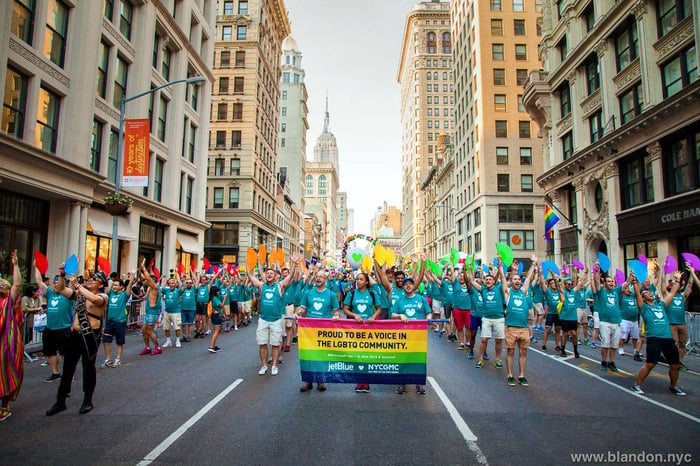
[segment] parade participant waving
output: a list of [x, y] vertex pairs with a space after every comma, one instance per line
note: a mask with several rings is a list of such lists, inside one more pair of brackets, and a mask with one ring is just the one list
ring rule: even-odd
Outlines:
[[546, 350], [547, 339], [554, 328], [555, 351], [560, 352], [561, 348], [560, 342], [561, 338], [560, 335], [561, 331], [559, 313], [559, 306], [561, 302], [561, 297], [559, 291], [557, 278], [550, 277], [545, 281], [544, 270], [539, 273], [540, 287], [544, 296], [544, 300], [547, 307], [546, 315], [545, 328], [542, 344], [542, 350]]
[[506, 358], [507, 382], [509, 386], [515, 386], [515, 380], [513, 373], [515, 346], [518, 345], [519, 359], [518, 357], [519, 370], [518, 383], [523, 386], [530, 385], [525, 377], [525, 371], [527, 359], [527, 353], [530, 343], [530, 338], [528, 326], [529, 310], [527, 297], [534, 273], [537, 266], [537, 256], [531, 256], [532, 263], [528, 274], [523, 284], [520, 276], [516, 273], [511, 276], [510, 287], [502, 281], [502, 291], [506, 301], [505, 336], [507, 354]]
[[17, 258], [17, 250], [13, 250], [10, 254], [10, 262], [12, 266], [13, 281], [12, 285], [7, 281], [0, 278], [0, 332], [2, 333], [0, 343], [0, 370], [2, 370], [2, 377], [0, 377], [0, 422], [12, 416], [10, 409], [10, 402], [16, 400], [22, 384], [24, 372], [23, 361], [24, 347], [21, 332], [23, 317], [20, 304], [20, 292], [22, 280]]
[[476, 282], [470, 283], [482, 296], [484, 305], [484, 309], [482, 319], [481, 342], [479, 350], [479, 359], [476, 365], [477, 369], [483, 367], [483, 355], [486, 351], [488, 340], [493, 337], [495, 340], [495, 349], [496, 355], [495, 368], [502, 368], [501, 355], [504, 336], [504, 298], [502, 284], [505, 280], [503, 269], [502, 261], [498, 259], [498, 266], [497, 277], [491, 273], [487, 274], [482, 285]]
[[[126, 308], [127, 301], [131, 294], [131, 288], [135, 278], [136, 273], [134, 269], [133, 276], [130, 272], [128, 284], [125, 287], [122, 279], [118, 278], [111, 281], [111, 287], [108, 292], [109, 300], [107, 308], [107, 319], [103, 333], [103, 345], [106, 358], [101, 367], [120, 367], [125, 341], [128, 314]], [[117, 351], [116, 359], [112, 360], [111, 355], [111, 344], [116, 337]]]
[[[155, 332], [155, 327], [162, 312], [161, 294], [157, 283], [158, 277], [150, 274], [146, 269], [144, 259], [140, 267], [141, 273], [147, 288], [145, 303], [145, 311], [144, 323], [142, 326], [142, 336], [145, 344], [144, 349], [138, 354], [143, 355], [149, 354], [154, 355], [162, 354], [162, 350], [158, 342]], [[153, 341], [153, 350], [149, 345]]]
[[620, 337], [620, 333], [621, 312], [620, 307], [621, 289], [629, 285], [627, 281], [621, 286], [615, 286], [615, 279], [610, 276], [605, 277], [603, 287], [600, 286], [600, 267], [597, 261], [593, 280], [591, 284], [594, 296], [599, 304], [601, 351], [601, 371], [609, 370], [613, 372], [619, 372], [614, 362]]
[[558, 288], [560, 295], [560, 300], [563, 304], [559, 318], [563, 334], [561, 340], [561, 356], [566, 356], [566, 352], [565, 348], [567, 340], [567, 336], [571, 335], [575, 358], [579, 358], [578, 345], [578, 305], [576, 296], [584, 286], [587, 279], [588, 270], [586, 269], [575, 285], [571, 278], [565, 278], [563, 288], [560, 281], [558, 284]]

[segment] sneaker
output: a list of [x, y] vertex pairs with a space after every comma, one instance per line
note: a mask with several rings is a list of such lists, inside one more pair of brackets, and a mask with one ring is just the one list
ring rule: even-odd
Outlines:
[[279, 371], [277, 366], [272, 366], [271, 369], [271, 375], [274, 376], [278, 375]]
[[405, 393], [405, 385], [399, 385], [396, 390], [396, 393], [401, 395]]
[[533, 337], [535, 336], [531, 337], [530, 338], [530, 342], [532, 343], [536, 343], [539, 341]]
[[580, 358], [580, 355], [577, 348], [574, 349], [574, 354], [575, 358]]
[[502, 365], [501, 360], [496, 360], [494, 366], [495, 364], [495, 368], [500, 369], [502, 368]]
[[443, 336], [444, 332], [443, 331], [439, 331], [441, 332], [438, 332], [438, 336], [441, 338]]
[[416, 385], [416, 389], [417, 393], [423, 395], [426, 393], [425, 388], [423, 385]]
[[619, 370], [616, 366], [614, 362], [612, 362], [612, 361], [608, 363], [608, 369], [615, 373], [619, 372]]
[[49, 365], [49, 363], [48, 359], [45, 359], [41, 364], [40, 366], [43, 367], [45, 367]]
[[313, 384], [308, 382], [305, 382], [300, 389], [300, 392], [306, 392], [312, 390], [313, 386]]
[[162, 346], [162, 348], [172, 347], [172, 343], [170, 339], [167, 339], [165, 343]]
[[3, 407], [1, 408], [0, 409], [0, 422], [5, 420], [12, 416], [12, 413], [8, 407]]
[[556, 346], [555, 346], [554, 350], [557, 352], [561, 352], [562, 348], [558, 345]]
[[208, 352], [213, 353], [217, 353], [218, 351], [213, 347], [209, 347], [208, 350]]
[[263, 366], [261, 366], [260, 370], [258, 372], [259, 375], [265, 375], [267, 371], [268, 367], [265, 365]]
[[483, 360], [479, 360], [476, 364], [475, 367], [478, 368], [482, 368], [484, 363], [483, 364]]
[[292, 339], [292, 343], [297, 343], [298, 341], [298, 337], [296, 336], [295, 335]]
[[162, 347], [156, 347], [151, 351], [151, 355], [158, 355], [162, 353]]
[[545, 351], [546, 351], [547, 347], [546, 349], [546, 345], [542, 345], [542, 350]]
[[474, 353], [472, 352], [470, 352], [467, 357], [467, 359], [472, 360], [474, 357]]
[[362, 384], [357, 384], [355, 388], [355, 393], [360, 393], [362, 392], [362, 388], [363, 388]]
[[211, 330], [207, 330], [205, 333], [205, 335], [210, 335], [212, 333]]
[[520, 377], [518, 378], [518, 382], [521, 386], [528, 387], [529, 385], [529, 384], [528, 380], [524, 377]]
[[625, 355], [625, 352], [623, 348], [619, 348], [618, 351], [618, 355], [622, 356]]
[[228, 327], [226, 327], [224, 331], [226, 332], [224, 333], [230, 333], [230, 328]]
[[595, 342], [591, 341], [590, 344], [590, 348], [595, 349], [597, 347]]
[[635, 361], [642, 362], [642, 358], [640, 353], [635, 353], [633, 358], [634, 360]]
[[608, 365], [606, 361], [602, 361], [600, 367], [600, 371], [607, 371], [608, 367]]
[[181, 344], [180, 339], [176, 339], [175, 346], [175, 347], [180, 348], [181, 346]]
[[688, 368], [682, 363], [680, 363], [680, 367], [679, 370], [685, 372], [689, 371], [688, 370]]
[[113, 368], [120, 367], [121, 365], [121, 360], [116, 358], [111, 366]]
[[46, 383], [50, 383], [60, 379], [61, 378], [61, 374], [54, 374], [52, 373], [48, 378], [43, 381]]
[[484, 353], [482, 358], [484, 361], [488, 361], [489, 359], [488, 354]]
[[151, 349], [149, 345], [148, 347], [144, 347], [144, 349], [138, 354], [140, 355], [144, 355], [151, 354]]
[[464, 350], [466, 347], [467, 346], [463, 343], [460, 343], [457, 348], [459, 350]]
[[514, 386], [516, 385], [515, 380], [516, 379], [512, 376], [509, 376], [507, 379], [507, 384], [510, 386]]
[[674, 394], [678, 396], [686, 396], [686, 392], [685, 392], [676, 385], [677, 386], [673, 386], [669, 387], [669, 390]]
[[631, 388], [632, 391], [640, 395], [644, 395], [645, 393], [642, 389], [640, 385], [633, 385]]
[[238, 326], [234, 326], [234, 331], [238, 331], [239, 330]]
[[370, 391], [370, 385], [368, 384], [364, 384], [362, 388], [361, 387], [361, 392], [364, 393], [369, 393]]
[[114, 362], [110, 359], [105, 359], [103, 363], [102, 363], [100, 367], [104, 368], [107, 367], [111, 367], [113, 363]]
[[284, 346], [284, 352], [290, 352], [290, 344], [289, 346], [288, 344]]
[[317, 385], [317, 389], [319, 392], [323, 392], [327, 389], [324, 383], [318, 383]]
[[214, 347], [217, 351], [217, 352], [221, 351], [221, 348], [216, 345]]

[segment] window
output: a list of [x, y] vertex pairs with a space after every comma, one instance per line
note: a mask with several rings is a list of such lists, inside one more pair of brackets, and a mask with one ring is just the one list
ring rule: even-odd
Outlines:
[[224, 7], [223, 14], [226, 15], [232, 15], [234, 10], [233, 9], [233, 0], [225, 0], [223, 3]]
[[532, 204], [499, 204], [499, 222], [504, 223], [534, 223], [534, 209]]
[[319, 177], [318, 186], [319, 190], [318, 194], [321, 195], [326, 195], [327, 187], [327, 179], [325, 175], [320, 175]]
[[8, 66], [6, 74], [2, 118], [2, 131], [7, 134], [19, 139], [23, 138], [24, 130], [26, 106], [28, 87], [28, 78], [19, 72]]
[[496, 150], [496, 157], [497, 165], [508, 165], [508, 148], [506, 147], [497, 147]]
[[503, 137], [503, 138], [507, 137], [507, 121], [505, 120], [495, 120], [496, 137]]
[[156, 135], [160, 140], [164, 142], [166, 137], [166, 127], [167, 117], [168, 101], [165, 97], [161, 95], [160, 97], [158, 113], [158, 118]]
[[44, 43], [44, 56], [57, 65], [62, 67], [64, 63], [65, 53], [65, 44], [67, 31], [68, 13], [68, 7], [59, 0], [49, 0], [47, 19]]
[[570, 131], [563, 135], [561, 139], [563, 154], [563, 159], [566, 160], [573, 155], [573, 133]]
[[523, 12], [524, 10], [524, 0], [513, 0], [513, 11], [516, 12]]
[[229, 78], [227, 77], [220, 77], [219, 80], [219, 94], [228, 94], [229, 84]]
[[235, 58], [235, 67], [244, 67], [245, 65], [245, 51], [236, 51]]
[[502, 9], [502, 7], [501, 0], [490, 0], [490, 10], [493, 11], [501, 11]]
[[163, 186], [163, 182], [164, 166], [165, 162], [160, 158], [156, 157], [155, 161], [155, 165], [154, 182], [153, 180], [154, 188], [153, 199], [158, 202], [162, 202]]
[[170, 80], [171, 51], [168, 47], [164, 47], [162, 53], [161, 74], [165, 80]]
[[565, 36], [557, 43], [556, 47], [559, 52], [560, 57], [560, 61], [564, 61], [566, 58], [568, 54], [568, 48], [566, 36]]
[[692, 15], [692, 11], [691, 0], [658, 0], [657, 5], [657, 16], [659, 37], [663, 36], [673, 29], [677, 24], [687, 17]]
[[494, 97], [494, 105], [495, 111], [500, 112], [505, 112], [506, 110], [506, 95], [504, 94], [495, 94]]
[[529, 147], [521, 147], [520, 150], [520, 165], [532, 165], [532, 149]]
[[216, 131], [216, 139], [215, 146], [217, 149], [220, 148], [225, 148], [226, 138], [226, 132], [224, 131]]
[[426, 39], [427, 53], [436, 53], [436, 46], [437, 48], [436, 40], [436, 36], [434, 32], [428, 32], [426, 36]]
[[684, 87], [686, 87], [696, 79], [698, 75], [698, 66], [695, 51], [695, 46], [682, 51], [673, 59], [662, 66], [662, 73], [664, 98], [667, 98], [675, 94]]
[[228, 51], [222, 51], [220, 55], [220, 67], [223, 68], [229, 68], [230, 66], [230, 52]]
[[602, 121], [602, 112], [603, 111], [599, 110], [589, 117], [589, 131], [591, 144], [599, 140], [603, 137], [603, 130], [604, 132]]
[[600, 76], [599, 63], [598, 58], [596, 54], [592, 54], [588, 59], [585, 64], [586, 85], [587, 89], [588, 95], [590, 95], [597, 90], [600, 86]]
[[516, 20], [518, 19], [514, 20], [514, 35], [517, 36], [522, 36], [526, 35], [525, 30], [525, 20]]
[[31, 46], [32, 44], [33, 23], [35, 10], [35, 0], [14, 0], [12, 11], [12, 16], [10, 29], [11, 33]]
[[197, 127], [195, 127], [193, 123], [190, 126], [190, 137], [188, 143], [188, 160], [194, 164], [195, 155], [196, 135]]
[[474, 248], [475, 252], [480, 252], [482, 248], [481, 239], [481, 232], [476, 232], [474, 235]]
[[451, 34], [448, 32], [443, 32], [442, 35], [442, 53], [445, 54], [450, 54], [451, 52]]
[[497, 188], [498, 192], [508, 192], [510, 191], [509, 184], [509, 175], [507, 174], [497, 174]]
[[185, 196], [185, 213], [190, 214], [192, 213], [192, 196], [194, 179], [190, 177], [186, 177]]
[[286, 133], [286, 123], [281, 123], [280, 131], [284, 133], [285, 131]]
[[522, 95], [518, 95], [517, 98], [518, 108], [518, 112], [522, 112], [522, 113], [526, 112], [523, 102], [523, 97]]
[[287, 116], [287, 107], [281, 107], [281, 116]]
[[232, 131], [231, 132], [231, 148], [234, 149], [239, 149], [241, 148], [241, 144], [242, 132], [239, 130], [234, 130]]
[[232, 26], [223, 26], [222, 29], [222, 40], [224, 41], [228, 41], [232, 40]]
[[528, 175], [521, 175], [521, 192], [533, 192], [534, 188], [533, 181], [533, 175], [532, 175], [526, 174]]
[[522, 61], [527, 60], [527, 46], [524, 44], [516, 44], [515, 47], [515, 56], [516, 60]]
[[241, 163], [240, 159], [234, 158], [230, 160], [230, 172], [231, 176], [239, 176], [241, 172]]
[[233, 90], [234, 94], [242, 94], [244, 91], [244, 77], [234, 77], [234, 86]]
[[226, 103], [219, 103], [217, 106], [217, 120], [221, 121], [225, 121], [227, 118], [228, 104]]
[[243, 15], [247, 15], [248, 13], [248, 1], [246, 0], [239, 0], [238, 14]]
[[491, 22], [491, 34], [494, 36], [503, 36], [503, 21], [500, 19], [492, 19]]
[[290, 73], [288, 72], [284, 72], [282, 75], [282, 83], [284, 83], [285, 84], [290, 82]]
[[534, 231], [530, 230], [499, 230], [499, 241], [507, 244], [514, 250], [534, 250]]
[[637, 58], [637, 48], [638, 42], [636, 21], [632, 18], [629, 18], [626, 22], [622, 29], [618, 30], [617, 34], [614, 36], [615, 44], [617, 71], [619, 72]]
[[566, 189], [568, 201], [568, 214], [571, 225], [576, 225], [578, 222], [577, 199], [576, 195], [576, 191], [573, 185], [569, 185], [564, 189]]
[[121, 0], [120, 15], [120, 31], [127, 39], [131, 40], [131, 32], [133, 17], [133, 7], [130, 0]]
[[107, 176], [107, 180], [112, 183], [116, 185], [117, 150], [118, 132], [116, 129], [112, 128], [110, 132], [109, 149], [108, 157]]
[[39, 93], [37, 113], [37, 119], [35, 139], [35, 145], [47, 152], [55, 153], [56, 147], [59, 119], [60, 107], [60, 97], [56, 94], [41, 86]]
[[128, 65], [120, 55], [117, 55], [116, 68], [112, 105], [119, 109], [121, 106], [121, 98], [126, 96], [126, 92], [128, 73]]
[[696, 126], [693, 133], [687, 134], [675, 135], [662, 143], [663, 159], [665, 172], [664, 177], [666, 192], [668, 196], [682, 193], [697, 189], [700, 185], [699, 175], [700, 169], [698, 165], [700, 162], [700, 133]]
[[[198, 100], [199, 86], [195, 83], [188, 85], [190, 90], [190, 98], [191, 96], [190, 103], [192, 109], [196, 111], [198, 108]], [[192, 77], [192, 74], [188, 76]]]
[[624, 93], [620, 95], [619, 99], [621, 120], [621, 124], [625, 124], [641, 114], [643, 110], [643, 105], [641, 83], [638, 83]]
[[474, 211], [474, 226], [477, 227], [481, 225], [481, 208], [476, 208]]
[[524, 86], [527, 81], [528, 77], [528, 71], [525, 69], [517, 69], [516, 72], [516, 84], [519, 86]]
[[237, 40], [246, 40], [247, 34], [247, 26], [245, 25], [240, 25], [238, 26], [237, 27]]
[[243, 118], [243, 103], [234, 103], [233, 106], [233, 113], [232, 117], [234, 121], [241, 121]]
[[566, 0], [557, 0], [556, 3], [557, 20], [559, 20], [563, 19], [564, 8], [566, 4]]
[[90, 169], [98, 174], [100, 170], [102, 143], [102, 136], [104, 124], [97, 120], [93, 120], [93, 125], [91, 135], [90, 160]]
[[224, 188], [220, 187], [215, 187], [214, 190], [214, 195], [213, 208], [223, 208], [224, 190]]
[[492, 59], [495, 61], [503, 61], [504, 59], [504, 45], [502, 44], [492, 44]]
[[591, 1], [588, 5], [583, 11], [581, 16], [583, 17], [586, 27], [586, 31], [591, 31], [595, 25], [596, 18], [595, 17], [595, 13], [593, 1]]
[[313, 195], [314, 193], [314, 181], [312, 176], [311, 175], [307, 175], [305, 179], [306, 196], [307, 195]]
[[230, 188], [229, 189], [229, 207], [230, 209], [239, 207], [239, 188], [237, 187], [232, 187]]
[[623, 209], [626, 209], [654, 201], [653, 180], [651, 157], [646, 151], [642, 151], [625, 159], [620, 162], [620, 177], [623, 182], [620, 185]]
[[526, 121], [522, 120], [520, 121], [519, 122], [519, 137], [522, 138], [530, 138], [531, 136], [531, 126], [530, 121]]
[[560, 87], [558, 91], [558, 94], [560, 102], [560, 117], [562, 118], [566, 116], [571, 113], [570, 88], [568, 82], [564, 82]]
[[106, 89], [108, 69], [109, 53], [109, 46], [103, 41], [99, 45], [98, 56], [97, 81], [96, 84], [96, 95], [103, 98], [106, 98]]
[[495, 68], [494, 70], [493, 68], [493, 73], [494, 85], [504, 85], [506, 84], [505, 79], [505, 69], [501, 69]]

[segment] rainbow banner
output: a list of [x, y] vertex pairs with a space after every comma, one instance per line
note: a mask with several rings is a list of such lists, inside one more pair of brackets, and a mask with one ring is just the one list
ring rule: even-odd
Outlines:
[[302, 381], [314, 383], [408, 384], [426, 384], [427, 343], [427, 320], [413, 320], [404, 324], [399, 320], [380, 320], [373, 323], [359, 324], [350, 319], [335, 321], [330, 319], [300, 318], [298, 322], [298, 343]]
[[545, 205], [544, 221], [545, 231], [545, 237], [547, 241], [553, 241], [553, 227], [560, 219], [548, 205]]

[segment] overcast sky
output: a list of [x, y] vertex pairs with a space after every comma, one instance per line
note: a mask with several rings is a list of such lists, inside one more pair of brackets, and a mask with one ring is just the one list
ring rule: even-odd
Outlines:
[[326, 90], [329, 97], [330, 130], [336, 137], [339, 150], [340, 171], [339, 176], [341, 190], [347, 191], [349, 207], [355, 210], [355, 233], [369, 234], [369, 223], [374, 212], [384, 201], [401, 208], [401, 166], [400, 87], [396, 79], [406, 15], [417, 2], [409, 0], [285, 0], [291, 23], [292, 34], [301, 52], [307, 90], [310, 128], [307, 134], [307, 159], [311, 160], [316, 139], [323, 129]]

